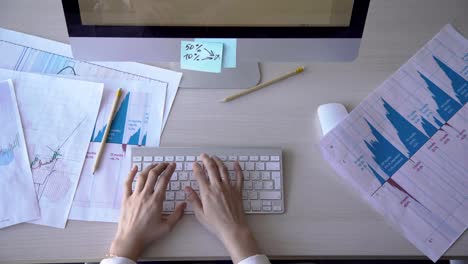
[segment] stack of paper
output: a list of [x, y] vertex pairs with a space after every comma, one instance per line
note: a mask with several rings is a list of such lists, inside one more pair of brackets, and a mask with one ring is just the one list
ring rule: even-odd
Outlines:
[[[11, 78], [18, 94], [18, 101], [29, 154], [27, 169], [32, 176], [30, 186], [34, 183], [40, 207], [40, 219], [33, 222], [58, 227], [64, 227], [69, 216], [73, 219], [101, 221], [117, 221], [120, 205], [122, 182], [129, 169], [124, 161], [127, 145], [150, 146], [158, 146], [181, 80], [181, 73], [171, 71], [136, 63], [96, 62], [86, 62], [73, 59], [70, 46], [57, 42], [0, 28], [0, 68], [8, 70], [0, 70], [0, 80]], [[117, 113], [112, 123], [100, 169], [92, 176], [91, 171], [95, 156], [101, 143], [114, 93], [118, 88], [122, 88], [124, 93], [121, 99]], [[27, 214], [11, 214], [11, 210], [0, 205], [0, 227], [30, 220], [37, 219], [39, 215], [32, 210]], [[11, 177], [21, 174], [23, 178], [16, 177], [17, 183], [27, 176], [19, 170], [26, 168], [19, 152], [15, 165], [21, 169], [13, 171], [5, 170]], [[3, 149], [10, 150], [8, 143], [12, 136], [2, 136], [0, 138], [0, 163], [2, 162]], [[13, 192], [20, 193], [29, 187], [27, 183], [15, 188], [6, 184]], [[18, 132], [21, 126], [11, 129], [12, 134]], [[31, 74], [27, 72], [39, 73], [48, 75]], [[91, 85], [97, 89], [92, 93]], [[34, 202], [27, 205], [34, 207]], [[15, 147], [20, 152], [21, 147]], [[0, 174], [3, 170], [0, 164]]]
[[387, 221], [433, 261], [439, 259], [442, 255], [468, 227], [468, 140], [467, 136], [468, 126], [468, 41], [448, 25], [439, 33], [357, 107], [338, 125], [323, 138], [320, 145], [326, 159], [338, 173], [360, 192], [364, 199], [383, 215]]
[[2, 124], [2, 134], [0, 137], [0, 228], [27, 221], [38, 219], [40, 216], [39, 208], [34, 188], [33, 180], [29, 164], [29, 160], [18, 108], [12, 80], [0, 81], [0, 124]]
[[[12, 79], [15, 88], [29, 159], [29, 167], [32, 172], [32, 179], [40, 208], [40, 219], [33, 221], [34, 223], [64, 228], [82, 169], [93, 127], [96, 121], [103, 90], [103, 85], [99, 83], [72, 80], [37, 74], [17, 72], [8, 70], [0, 69], [0, 80]], [[12, 205], [16, 205], [17, 199], [7, 198]], [[5, 187], [13, 190], [11, 185], [7, 183]]]

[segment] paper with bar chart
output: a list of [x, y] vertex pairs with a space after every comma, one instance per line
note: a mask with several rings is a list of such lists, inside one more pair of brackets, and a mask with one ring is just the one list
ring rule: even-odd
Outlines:
[[139, 63], [127, 62], [86, 62], [77, 60], [73, 58], [70, 46], [62, 43], [1, 28], [0, 29], [0, 55], [2, 59], [0, 62], [0, 68], [8, 69], [18, 71], [34, 72], [48, 74], [73, 75], [106, 79], [133, 80], [143, 81], [165, 85], [167, 89], [163, 122], [163, 128], [166, 123], [182, 77], [182, 73], [172, 71]]
[[34, 220], [39, 218], [40, 214], [38, 202], [35, 193], [32, 175], [29, 165], [29, 160], [20, 117], [13, 84], [11, 80], [0, 81], [0, 123], [2, 126], [2, 131], [0, 135], [0, 228], [6, 227], [23, 222]]
[[[104, 82], [104, 93], [102, 102], [87, 154], [85, 162], [69, 216], [69, 219], [80, 220], [117, 222], [121, 202], [122, 186], [129, 169], [125, 167], [125, 153], [128, 145], [151, 146], [158, 146], [163, 117], [166, 90], [165, 86], [155, 82], [152, 83], [137, 81], [101, 80], [85, 78], [88, 80]], [[119, 87], [123, 92], [106, 141], [105, 152], [101, 160], [99, 169], [92, 175], [92, 169], [96, 154], [99, 150], [107, 124], [107, 119], [111, 111], [115, 93]]]
[[55, 77], [30, 73], [0, 69], [0, 79], [12, 78], [15, 87], [27, 148], [35, 189], [41, 212], [41, 218], [32, 223], [64, 228], [66, 223], [85, 158], [91, 136], [98, 112], [103, 90], [103, 84]]
[[351, 112], [349, 116], [323, 138], [320, 145], [325, 158], [340, 175], [348, 180], [376, 210], [380, 212], [390, 224], [398, 230], [421, 251], [434, 261], [440, 258], [468, 227], [468, 141], [467, 136], [468, 122], [468, 41], [448, 24], [429, 42], [357, 107]]

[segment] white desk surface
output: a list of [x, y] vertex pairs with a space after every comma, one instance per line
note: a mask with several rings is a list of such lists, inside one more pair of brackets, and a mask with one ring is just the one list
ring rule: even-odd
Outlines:
[[[350, 109], [354, 107], [423, 45], [447, 23], [452, 23], [463, 35], [468, 36], [468, 0], [396, 0], [390, 1], [376, 0], [371, 3], [359, 58], [353, 63], [307, 63], [307, 72], [293, 78], [227, 104], [219, 103], [219, 99], [231, 94], [236, 90], [180, 90], [176, 100], [162, 139], [162, 146], [274, 146], [284, 148], [284, 175], [287, 213], [279, 216], [249, 216], [249, 222], [264, 252], [274, 258], [306, 257], [310, 258], [383, 257], [422, 257], [421, 253], [402, 236], [385, 223], [384, 219], [363, 202], [324, 162], [317, 147], [321, 135], [316, 113], [317, 105], [330, 102], [342, 102]], [[0, 230], [0, 262], [62, 262], [98, 260], [105, 254], [116, 229], [116, 224], [70, 221], [64, 230], [27, 224], [23, 224]], [[60, 0], [2, 0], [0, 4], [0, 27], [16, 30], [60, 41], [67, 42], [67, 34], [61, 7]], [[227, 253], [219, 242], [199, 225], [193, 216], [186, 216], [168, 237], [148, 249], [144, 255], [144, 259], [202, 259], [227, 258]], [[264, 80], [289, 71], [299, 64], [295, 63], [263, 63], [262, 68]], [[445, 254], [449, 257], [468, 257], [468, 234], [464, 234]]]

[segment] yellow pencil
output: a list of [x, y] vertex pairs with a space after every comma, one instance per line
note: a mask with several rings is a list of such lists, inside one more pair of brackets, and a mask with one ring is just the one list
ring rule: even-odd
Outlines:
[[300, 73], [304, 71], [305, 67], [299, 67], [293, 71], [289, 73], [269, 81], [258, 85], [243, 91], [237, 94], [232, 95], [223, 99], [222, 102], [228, 102], [247, 94], [248, 94], [261, 89], [272, 84], [288, 78]]
[[105, 131], [103, 135], [99, 151], [98, 151], [93, 168], [92, 174], [94, 174], [97, 169], [98, 169], [100, 160], [102, 155], [104, 151], [106, 140], [108, 136], [108, 134], [110, 130], [111, 124], [115, 114], [121, 94], [121, 89], [119, 88], [116, 93], [111, 112], [108, 119]]

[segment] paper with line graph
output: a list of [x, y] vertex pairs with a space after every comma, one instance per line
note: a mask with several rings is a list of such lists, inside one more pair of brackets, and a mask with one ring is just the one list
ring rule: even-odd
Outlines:
[[[120, 207], [123, 182], [129, 170], [124, 167], [126, 150], [129, 145], [152, 146], [159, 146], [159, 132], [162, 124], [166, 91], [166, 87], [155, 82], [108, 80], [92, 78], [85, 78], [85, 80], [104, 82], [104, 94], [95, 127], [93, 132], [82, 172], [69, 216], [69, 219], [93, 221], [117, 221]], [[106, 141], [106, 147], [98, 170], [92, 175], [92, 168], [94, 164], [96, 154], [99, 150], [107, 124], [107, 119], [111, 111], [115, 93], [118, 88], [122, 88], [122, 95], [115, 115], [111, 125], [111, 129]]]
[[37, 219], [40, 217], [40, 213], [37, 199], [35, 193], [33, 181], [22, 126], [14, 89], [13, 84], [11, 80], [0, 81], [0, 123], [2, 126], [2, 131], [0, 134], [0, 228], [20, 223]]
[[22, 33], [0, 28], [0, 68], [21, 71], [49, 74], [72, 75], [107, 79], [124, 80], [133, 80], [149, 82], [159, 85], [165, 85], [167, 89], [163, 121], [163, 128], [167, 121], [171, 108], [176, 96], [181, 79], [182, 73], [151, 66], [139, 63], [127, 62], [87, 62], [78, 60], [73, 58], [70, 45]]
[[0, 69], [0, 79], [12, 79], [15, 87], [20, 115], [22, 122], [35, 189], [41, 212], [41, 218], [32, 223], [64, 228], [66, 223], [78, 182], [99, 108], [103, 90], [103, 84], [54, 77], [23, 72]]
[[468, 84], [468, 41], [448, 24], [406, 63], [351, 112], [349, 116], [321, 140], [320, 146], [325, 158], [340, 175], [348, 180], [376, 210], [380, 212], [390, 224], [398, 230], [421, 251], [434, 261], [440, 258], [468, 227]]

